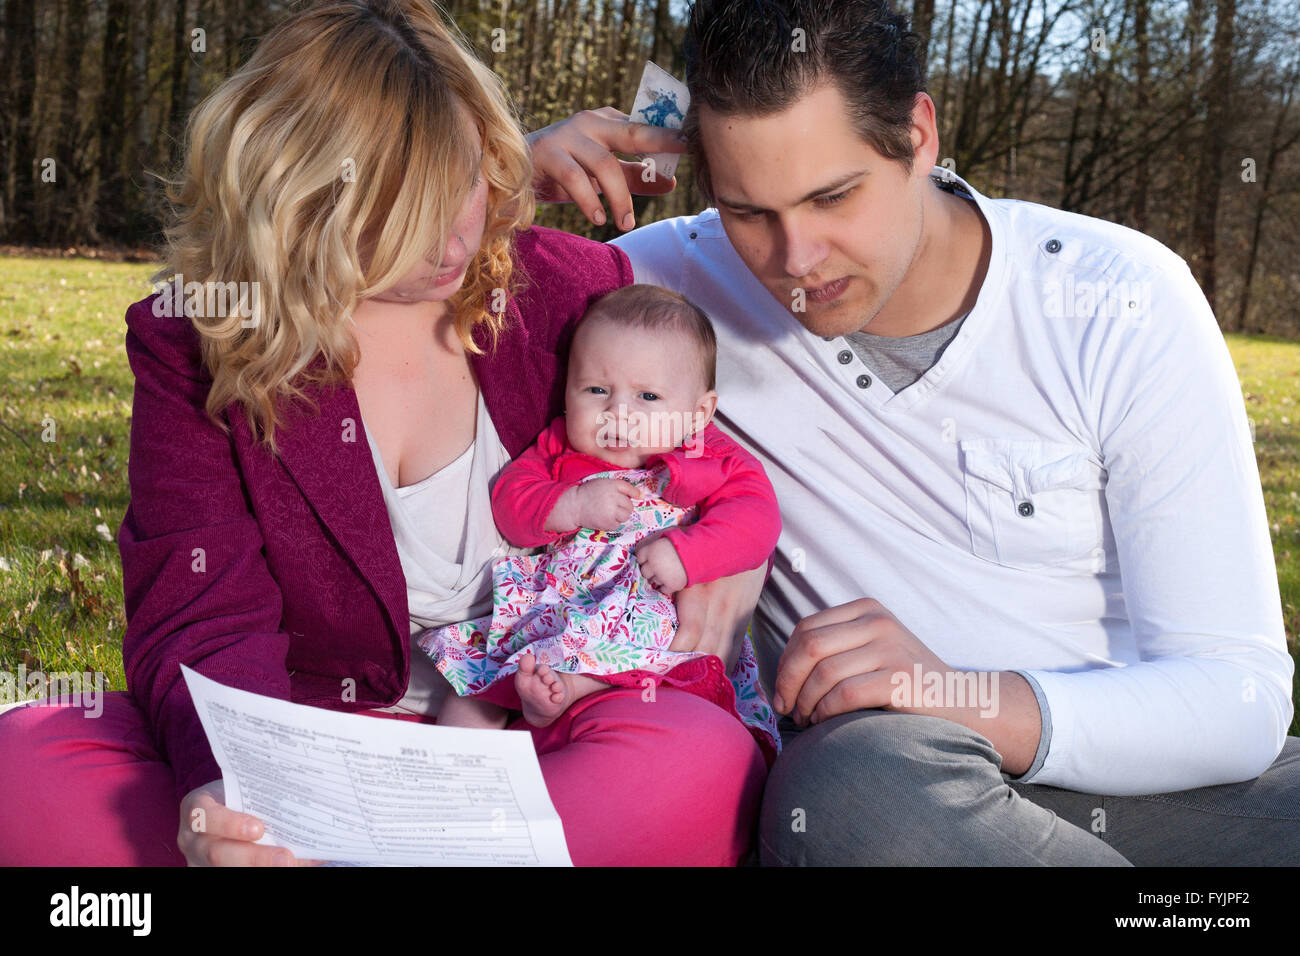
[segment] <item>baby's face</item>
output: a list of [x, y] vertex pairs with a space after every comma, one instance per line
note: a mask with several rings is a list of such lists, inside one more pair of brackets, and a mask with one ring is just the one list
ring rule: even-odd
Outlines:
[[679, 331], [636, 328], [599, 320], [579, 329], [571, 349], [566, 390], [566, 421], [569, 444], [575, 449], [623, 468], [638, 468], [652, 455], [671, 451], [687, 441], [687, 454], [693, 451], [694, 437], [710, 420], [716, 404], [716, 393], [706, 388], [698, 347], [692, 339]]

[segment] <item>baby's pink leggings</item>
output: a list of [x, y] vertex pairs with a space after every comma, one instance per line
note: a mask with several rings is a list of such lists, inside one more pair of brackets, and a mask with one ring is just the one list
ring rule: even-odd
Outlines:
[[[509, 729], [531, 731], [548, 791], [560, 817], [574, 865], [736, 865], [748, 852], [767, 770], [758, 745], [743, 725], [713, 703], [675, 688], [660, 687], [653, 703], [642, 702], [639, 688], [612, 688], [582, 699], [546, 729], [517, 720]], [[93, 718], [81, 707], [28, 704], [0, 715], [0, 865], [185, 865], [177, 844], [179, 809], [172, 770], [155, 747], [144, 716], [128, 693], [115, 691], [102, 696], [103, 714]]]

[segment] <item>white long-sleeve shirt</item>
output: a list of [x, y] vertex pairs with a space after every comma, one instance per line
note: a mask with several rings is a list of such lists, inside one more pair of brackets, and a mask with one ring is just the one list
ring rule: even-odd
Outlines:
[[988, 199], [957, 177], [976, 201], [993, 234], [991, 261], [977, 303], [937, 363], [918, 381], [895, 395], [841, 339], [826, 340], [808, 331], [750, 273], [729, 243], [716, 209], [649, 225], [614, 240], [629, 255], [636, 279], [680, 291], [712, 316], [718, 335], [718, 422], [762, 461], [776, 489], [785, 523], [773, 572], [754, 616], [755, 645], [769, 693], [781, 651], [797, 621], [811, 613], [863, 597], [875, 597], [951, 668], [1022, 673], [1038, 694], [1044, 730], [1035, 762], [1018, 781], [1113, 795], [1166, 792], [1254, 778], [1278, 757], [1291, 719], [1293, 662], [1286, 650], [1277, 577], [1250, 430], [1234, 366], [1211, 310], [1184, 262], [1163, 244], [1125, 227], [1031, 203]]

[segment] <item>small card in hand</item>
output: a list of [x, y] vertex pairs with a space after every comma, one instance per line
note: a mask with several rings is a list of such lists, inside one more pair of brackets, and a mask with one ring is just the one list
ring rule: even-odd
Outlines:
[[[686, 85], [652, 62], [647, 61], [640, 82], [630, 117], [633, 122], [672, 129], [681, 129], [689, 107], [690, 99]], [[680, 153], [659, 153], [655, 154], [637, 154], [642, 160], [649, 159], [653, 162], [652, 170], [657, 178], [669, 179], [674, 176]]]

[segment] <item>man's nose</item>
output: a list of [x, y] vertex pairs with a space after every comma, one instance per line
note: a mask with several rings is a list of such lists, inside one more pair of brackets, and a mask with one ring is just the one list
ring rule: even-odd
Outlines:
[[782, 222], [779, 227], [783, 253], [783, 266], [787, 274], [795, 279], [810, 274], [827, 256], [827, 245], [817, 229], [803, 217], [792, 218]]

